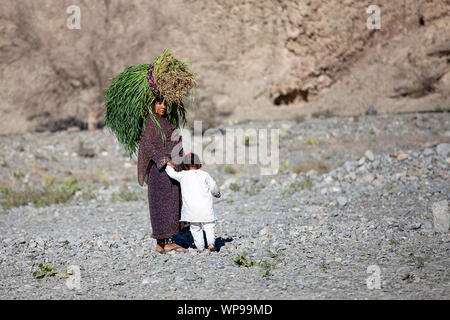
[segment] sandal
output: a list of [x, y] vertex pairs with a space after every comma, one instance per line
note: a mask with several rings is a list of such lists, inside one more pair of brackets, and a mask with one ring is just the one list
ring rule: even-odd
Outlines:
[[163, 240], [157, 240], [156, 251], [161, 254], [165, 253], [164, 247], [165, 245], [165, 241]]
[[184, 248], [178, 245], [175, 246], [171, 248], [167, 249], [166, 248], [165, 246], [164, 251], [167, 252], [168, 252], [176, 250], [174, 251], [179, 252], [186, 252], [188, 251]]
[[160, 245], [158, 244], [157, 243], [156, 250], [157, 252], [161, 254], [164, 254], [165, 252], [164, 248]]

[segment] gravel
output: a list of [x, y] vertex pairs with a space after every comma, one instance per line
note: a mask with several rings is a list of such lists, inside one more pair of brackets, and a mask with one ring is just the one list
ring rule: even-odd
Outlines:
[[[363, 144], [356, 151], [346, 145], [329, 147], [334, 137], [348, 134], [351, 118], [311, 119], [298, 124], [288, 121], [289, 137], [281, 146], [286, 159], [323, 159], [325, 154], [336, 155], [326, 163], [335, 162], [328, 172], [282, 170], [277, 175], [263, 176], [254, 173], [253, 168], [241, 168], [237, 174], [228, 174], [218, 167], [205, 167], [220, 184], [223, 198], [216, 201], [215, 208], [219, 219], [216, 229], [216, 252], [197, 252], [192, 247], [185, 253], [157, 254], [152, 237], [145, 188], [138, 187], [137, 181], [123, 178], [136, 168], [117, 167], [126, 157], [103, 130], [98, 132], [109, 145], [105, 162], [73, 156], [71, 171], [83, 176], [83, 172], [102, 163], [109, 176], [108, 184], [96, 183], [97, 197], [87, 201], [78, 196], [67, 203], [40, 207], [29, 205], [4, 210], [0, 217], [0, 298], [5, 299], [450, 299], [449, 256], [449, 233], [435, 231], [433, 209], [448, 217], [449, 181], [449, 167], [447, 135], [438, 136], [440, 143], [409, 144], [402, 140], [392, 147]], [[40, 144], [32, 140], [20, 140], [24, 150], [38, 150], [54, 141], [54, 148], [47, 158], [64, 151], [64, 136], [68, 145], [86, 132], [46, 134], [40, 137]], [[310, 153], [300, 158], [291, 142], [313, 130], [319, 138], [334, 133], [325, 145], [311, 146]], [[1, 157], [15, 168], [2, 168], [5, 182], [10, 178], [11, 171], [31, 165], [27, 151], [17, 150]], [[409, 116], [394, 118], [371, 116], [358, 121], [378, 130], [377, 124], [404, 131], [401, 125]], [[112, 201], [113, 195], [123, 186], [145, 198], [133, 201]], [[32, 276], [41, 263], [49, 263], [58, 274], [37, 279]], [[367, 284], [374, 264], [380, 268], [381, 289], [370, 289]], [[431, 114], [425, 122], [448, 128], [449, 116], [445, 114], [439, 118]], [[65, 166], [55, 161], [55, 166], [45, 163], [48, 175]], [[18, 142], [4, 135], [0, 140], [13, 149]], [[35, 178], [24, 169], [30, 185]], [[239, 260], [248, 262], [248, 268], [235, 262]], [[355, 141], [361, 136], [353, 132]], [[422, 122], [426, 115], [418, 114]]]

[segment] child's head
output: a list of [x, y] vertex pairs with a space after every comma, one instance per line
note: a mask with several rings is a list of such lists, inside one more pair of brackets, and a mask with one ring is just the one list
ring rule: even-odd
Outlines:
[[183, 170], [195, 170], [200, 169], [202, 165], [201, 164], [199, 157], [195, 154], [191, 152], [184, 157], [182, 166]]

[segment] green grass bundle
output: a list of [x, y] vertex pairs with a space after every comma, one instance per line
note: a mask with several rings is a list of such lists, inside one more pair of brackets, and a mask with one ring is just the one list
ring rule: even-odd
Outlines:
[[[144, 128], [148, 114], [160, 130], [163, 143], [167, 139], [163, 133], [152, 111], [156, 98], [149, 86], [147, 76], [149, 63], [128, 67], [113, 79], [105, 95], [105, 124], [116, 136], [120, 144], [122, 144], [131, 157], [136, 153]], [[166, 49], [163, 54], [155, 59], [154, 68], [154, 75], [160, 92], [167, 107], [167, 118], [177, 129], [186, 122], [186, 110], [182, 100], [190, 91], [195, 84], [194, 75], [189, 71], [187, 63], [174, 58], [170, 50]]]

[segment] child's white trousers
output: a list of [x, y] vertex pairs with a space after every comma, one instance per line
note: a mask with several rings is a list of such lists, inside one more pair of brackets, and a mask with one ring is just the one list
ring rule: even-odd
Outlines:
[[190, 231], [193, 237], [195, 245], [196, 246], [198, 250], [203, 250], [205, 247], [203, 234], [203, 230], [205, 231], [206, 235], [207, 243], [208, 245], [213, 244], [215, 244], [215, 236], [214, 234], [215, 222], [202, 223], [190, 222]]

